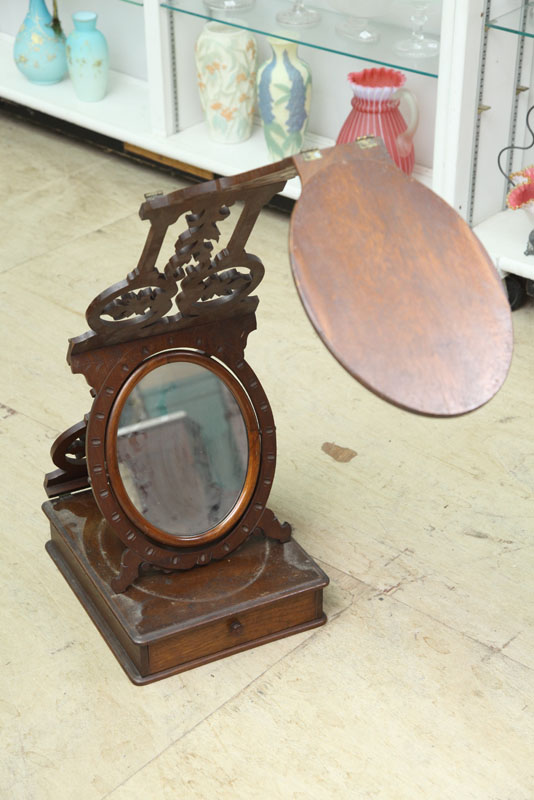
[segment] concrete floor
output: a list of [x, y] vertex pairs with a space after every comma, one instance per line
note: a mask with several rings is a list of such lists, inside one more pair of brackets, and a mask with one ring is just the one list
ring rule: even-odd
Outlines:
[[[136, 214], [145, 192], [179, 186], [166, 175], [5, 117], [0, 119], [0, 256], [2, 311], [0, 421], [4, 521], [0, 543], [3, 592], [1, 796], [14, 800], [143, 800], [321, 798], [528, 800], [534, 797], [534, 532], [532, 419], [534, 390], [534, 305], [514, 313], [516, 348], [511, 372], [502, 391], [486, 407], [466, 417], [449, 420], [420, 419], [381, 402], [348, 376], [322, 346], [302, 312], [289, 271], [287, 251], [288, 217], [265, 210], [248, 248], [263, 258], [267, 273], [259, 292], [258, 331], [250, 337], [247, 355], [270, 398], [278, 428], [278, 470], [269, 505], [279, 517], [292, 522], [295, 537], [332, 578], [325, 596], [328, 625], [141, 688], [131, 684], [44, 549], [49, 527], [41, 511], [43, 474], [52, 468], [48, 453], [52, 440], [89, 410], [90, 398], [83, 376], [72, 376], [65, 362], [67, 339], [86, 330], [84, 311], [93, 296], [134, 268], [147, 230]], [[322, 449], [326, 442], [356, 451], [356, 457], [341, 463]]]

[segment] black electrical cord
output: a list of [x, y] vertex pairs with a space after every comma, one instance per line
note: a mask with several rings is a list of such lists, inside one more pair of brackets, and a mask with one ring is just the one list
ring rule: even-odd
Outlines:
[[503, 169], [501, 166], [501, 157], [506, 151], [517, 149], [527, 151], [534, 145], [534, 132], [529, 123], [530, 114], [534, 111], [534, 105], [528, 111], [526, 117], [526, 126], [532, 137], [532, 142], [527, 146], [516, 146], [512, 145], [504, 148], [498, 153], [497, 161], [499, 170], [510, 185], [514, 186], [513, 182], [508, 174]]

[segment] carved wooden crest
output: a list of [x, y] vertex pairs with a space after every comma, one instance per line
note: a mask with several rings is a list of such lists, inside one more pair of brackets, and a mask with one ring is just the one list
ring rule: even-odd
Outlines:
[[[265, 506], [273, 481], [276, 458], [276, 437], [272, 412], [260, 382], [243, 357], [248, 335], [255, 328], [256, 290], [265, 273], [261, 260], [244, 248], [261, 209], [283, 187], [286, 179], [296, 173], [291, 161], [237, 178], [221, 179], [168, 194], [149, 197], [140, 208], [140, 217], [151, 224], [137, 268], [96, 297], [85, 312], [90, 331], [70, 341], [68, 360], [73, 372], [84, 374], [95, 398], [90, 415], [61, 435], [52, 448], [52, 457], [58, 469], [46, 477], [45, 487], [50, 497], [90, 485], [99, 510], [125, 546], [120, 575], [113, 581], [114, 590], [123, 592], [146, 563], [167, 570], [186, 569], [225, 557], [257, 528], [275, 539], [288, 540], [291, 530], [287, 524], [281, 525]], [[118, 413], [129, 385], [135, 385], [140, 374], [148, 373], [156, 362], [195, 362], [219, 376], [239, 400], [247, 424], [249, 444], [249, 466], [243, 490], [230, 514], [210, 531], [173, 543], [173, 536], [160, 531], [136, 513], [121, 482], [114, 453], [118, 424]], [[169, 227], [183, 225], [161, 269], [156, 266]], [[218, 249], [221, 223], [233, 217], [236, 221], [226, 246]]]
[[[259, 299], [251, 296], [263, 278], [264, 268], [261, 259], [245, 250], [246, 243], [262, 208], [296, 172], [290, 159], [275, 167], [268, 167], [245, 176], [242, 182], [229, 178], [220, 179], [165, 195], [151, 196], [140, 208], [141, 219], [150, 221], [150, 229], [137, 267], [122, 281], [110, 287], [96, 297], [85, 312], [90, 331], [71, 341], [70, 356], [90, 350], [161, 333], [180, 330], [198, 324], [254, 311]], [[169, 227], [183, 220], [186, 226], [177, 239], [163, 270], [157, 268], [156, 263]], [[235, 226], [226, 247], [216, 251], [216, 245], [220, 238], [218, 223], [229, 219], [232, 214], [236, 217]]]

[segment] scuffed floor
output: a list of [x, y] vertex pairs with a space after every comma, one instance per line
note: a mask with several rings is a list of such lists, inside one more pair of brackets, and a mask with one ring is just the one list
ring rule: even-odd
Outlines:
[[145, 192], [180, 186], [166, 175], [5, 117], [0, 119], [0, 251], [2, 327], [0, 410], [3, 511], [0, 564], [2, 587], [1, 795], [12, 800], [197, 800], [369, 798], [384, 800], [531, 800], [534, 796], [534, 446], [534, 305], [514, 313], [516, 347], [511, 373], [502, 391], [486, 407], [461, 419], [435, 420], [412, 416], [380, 401], [351, 379], [321, 345], [303, 313], [292, 282], [287, 257], [288, 217], [265, 210], [248, 248], [264, 260], [267, 275], [259, 290], [258, 330], [250, 338], [246, 354], [270, 398], [278, 428], [278, 471], [269, 504], [279, 518], [292, 522], [295, 537], [332, 578], [325, 596], [328, 625], [142, 688], [132, 686], [44, 549], [49, 527], [41, 511], [43, 474], [52, 468], [48, 452], [53, 439], [90, 409], [90, 397], [83, 377], [71, 375], [65, 361], [68, 339], [86, 330], [84, 311], [95, 295], [135, 267], [147, 230], [136, 214]]

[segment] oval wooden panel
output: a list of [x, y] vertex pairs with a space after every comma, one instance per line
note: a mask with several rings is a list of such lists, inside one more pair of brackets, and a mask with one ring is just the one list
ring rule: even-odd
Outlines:
[[508, 301], [493, 265], [473, 233], [455, 211], [432, 192], [385, 160], [341, 160], [304, 179], [303, 193], [294, 210], [290, 230], [290, 254], [296, 286], [310, 320], [327, 348], [356, 379], [381, 397], [405, 409], [426, 415], [451, 416], [471, 411], [488, 401], [503, 383], [509, 367], [512, 350], [512, 325]]

